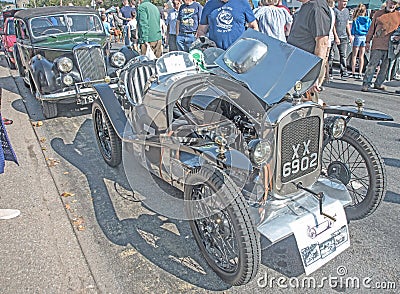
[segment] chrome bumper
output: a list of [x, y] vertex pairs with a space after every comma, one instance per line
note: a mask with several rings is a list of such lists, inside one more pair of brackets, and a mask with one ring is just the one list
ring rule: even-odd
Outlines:
[[[57, 100], [76, 99], [82, 96], [87, 96], [97, 94], [93, 87], [87, 86], [88, 83], [77, 83], [75, 84], [75, 88], [76, 89], [52, 94], [48, 94], [42, 95], [37, 92], [36, 94], [36, 98], [40, 100], [48, 101], [52, 101], [56, 102]], [[115, 89], [119, 87], [118, 86], [117, 79], [112, 79], [110, 84], [109, 85], [111, 89]], [[97, 81], [92, 81], [91, 85], [92, 85], [99, 82], [100, 83], [104, 83], [104, 80], [101, 80]], [[85, 85], [85, 88], [79, 88], [84, 85]]]

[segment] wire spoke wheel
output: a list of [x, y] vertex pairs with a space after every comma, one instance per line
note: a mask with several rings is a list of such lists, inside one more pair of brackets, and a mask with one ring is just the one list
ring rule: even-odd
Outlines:
[[233, 285], [244, 285], [253, 279], [257, 273], [261, 256], [260, 242], [257, 230], [251, 219], [247, 204], [239, 189], [225, 173], [213, 167], [204, 166], [188, 175], [185, 187], [185, 208], [194, 237], [205, 259], [212, 269], [226, 282]]
[[324, 147], [322, 159], [322, 169], [330, 176], [337, 178], [347, 187], [352, 199], [351, 205], [345, 208], [348, 219], [360, 219], [365, 217], [374, 212], [381, 202], [385, 191], [384, 167], [382, 159], [370, 141], [358, 131], [354, 128], [348, 127], [343, 137], [337, 140], [330, 140]]
[[104, 111], [103, 107], [97, 100], [93, 104], [92, 112], [94, 129], [98, 145], [103, 158], [107, 164], [113, 167], [118, 166], [122, 159], [122, 146], [121, 139], [117, 135], [107, 115]]
[[[196, 205], [197, 211], [206, 217], [201, 219], [193, 220], [196, 226], [204, 243], [207, 253], [213, 260], [218, 267], [227, 272], [234, 272], [238, 266], [237, 262], [239, 257], [237, 251], [238, 244], [234, 238], [235, 232], [232, 221], [227, 213], [223, 211], [213, 210], [212, 202], [211, 204], [199, 201]], [[193, 200], [203, 200], [213, 195], [210, 187], [206, 185], [199, 185], [194, 187], [192, 191], [193, 195]]]
[[96, 133], [98, 137], [103, 151], [104, 151], [104, 155], [108, 158], [111, 158], [111, 145], [109, 133], [103, 116], [100, 110], [97, 109], [94, 114], [95, 118], [95, 121]]

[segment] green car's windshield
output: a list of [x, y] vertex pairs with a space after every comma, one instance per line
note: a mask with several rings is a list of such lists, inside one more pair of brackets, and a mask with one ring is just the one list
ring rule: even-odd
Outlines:
[[64, 15], [60, 14], [56, 14], [54, 15], [50, 15], [32, 18], [30, 21], [30, 25], [33, 37], [42, 37], [48, 35], [56, 35], [64, 33], [85, 33], [89, 31], [91, 32], [102, 33], [103, 31], [103, 27], [100, 19], [97, 15], [91, 14], [68, 14]]

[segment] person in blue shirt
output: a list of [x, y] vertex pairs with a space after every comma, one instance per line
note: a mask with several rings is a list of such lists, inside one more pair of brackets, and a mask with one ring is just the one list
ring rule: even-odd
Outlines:
[[[351, 28], [351, 35], [354, 36], [352, 48], [352, 61], [351, 59], [352, 74], [355, 79], [362, 79], [362, 73], [364, 66], [364, 58], [366, 42], [366, 36], [372, 21], [366, 14], [366, 6], [360, 3], [356, 9], [353, 15], [353, 20]], [[359, 73], [355, 74], [357, 55], [359, 58]]]
[[234, 42], [238, 39], [241, 34], [246, 30], [246, 26], [253, 29], [258, 30], [258, 25], [256, 19], [248, 1], [244, 0], [210, 0], [205, 4], [196, 37], [205, 36], [208, 30], [209, 34], [209, 38], [216, 43], [217, 47], [225, 50]]
[[195, 40], [195, 35], [197, 31], [200, 19], [201, 19], [203, 7], [199, 3], [192, 0], [183, 0], [184, 4], [180, 6], [178, 13], [176, 25], [176, 30], [178, 34], [176, 40], [176, 44], [179, 51], [184, 51], [188, 52], [191, 45]]
[[131, 14], [133, 10], [134, 11], [136, 12], [136, 8], [131, 6], [129, 3], [129, 0], [122, 0], [122, 3], [123, 5], [120, 9], [120, 13], [118, 16], [123, 22], [124, 41], [125, 45], [129, 46], [131, 45], [131, 41], [129, 38], [129, 34], [128, 29], [129, 29], [128, 25], [127, 25], [131, 18]]
[[109, 23], [107, 22], [107, 18], [105, 14], [102, 14], [101, 17], [102, 23], [107, 37], [109, 38], [111, 34], [110, 31], [111, 27]]
[[167, 39], [169, 50], [170, 51], [177, 51], [178, 49], [177, 44], [176, 46], [177, 30], [176, 32], [177, 25], [176, 25], [179, 9], [181, 5], [181, 1], [179, 0], [172, 0], [173, 8], [169, 10], [168, 11], [167, 20], [166, 18], [167, 32]]

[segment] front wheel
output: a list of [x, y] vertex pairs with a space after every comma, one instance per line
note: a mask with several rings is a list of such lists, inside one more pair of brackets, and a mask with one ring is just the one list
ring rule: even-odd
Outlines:
[[352, 203], [344, 209], [349, 220], [355, 220], [364, 218], [373, 213], [378, 207], [382, 201], [385, 190], [385, 171], [383, 162], [379, 154], [376, 149], [370, 141], [356, 129], [352, 127], [347, 127], [343, 137], [337, 140], [330, 140], [324, 147], [322, 159], [322, 168], [328, 175], [336, 178], [346, 185], [349, 192], [352, 198]]
[[42, 112], [45, 118], [47, 118], [47, 119], [56, 117], [58, 113], [57, 106], [58, 105], [54, 102], [42, 101], [41, 105], [42, 107]]
[[246, 202], [239, 189], [228, 176], [215, 168], [204, 166], [190, 174], [187, 180], [184, 193], [187, 216], [195, 239], [206, 261], [222, 280], [232, 285], [244, 285], [254, 278], [257, 273], [261, 256], [259, 235], [250, 217]]
[[92, 114], [94, 129], [96, 137], [96, 140], [102, 156], [105, 161], [109, 166], [114, 167], [118, 166], [121, 162], [122, 158], [122, 144], [121, 140], [116, 133], [101, 103], [97, 100], [94, 100], [92, 108]]

